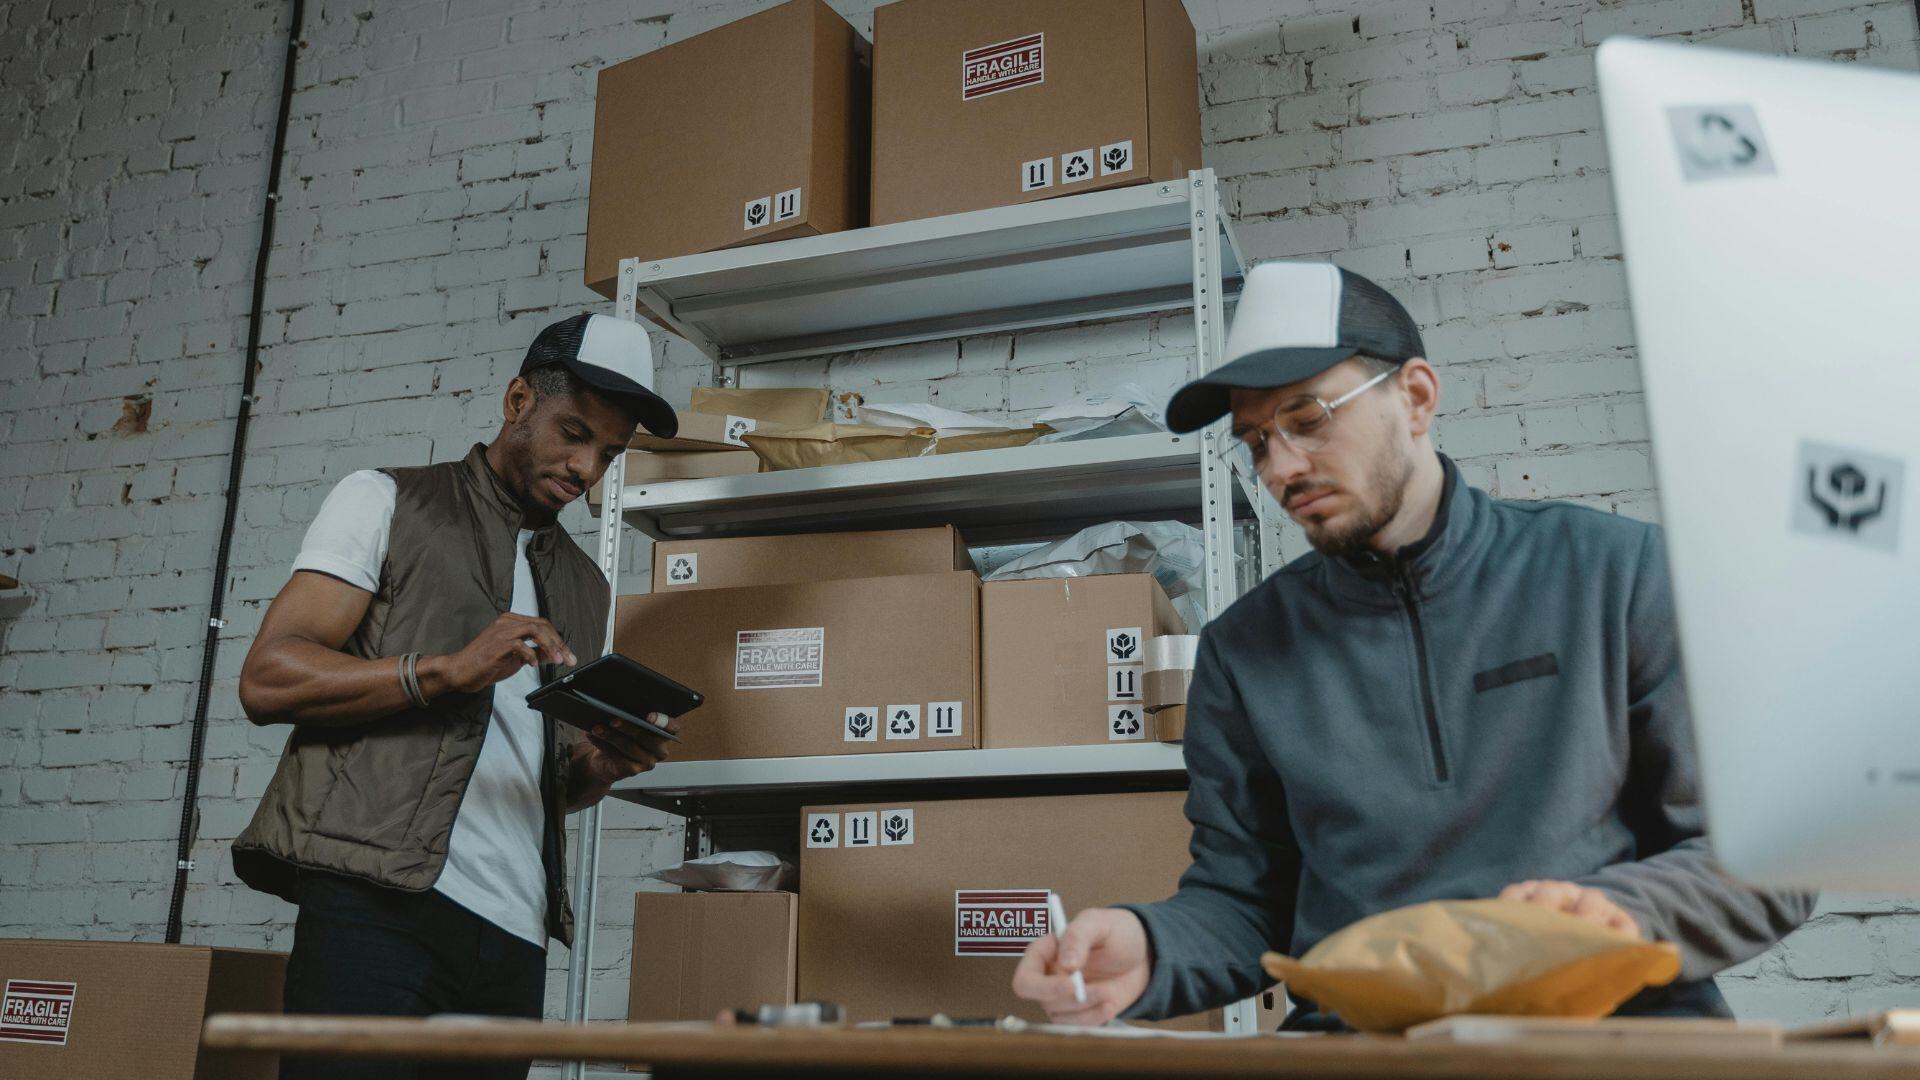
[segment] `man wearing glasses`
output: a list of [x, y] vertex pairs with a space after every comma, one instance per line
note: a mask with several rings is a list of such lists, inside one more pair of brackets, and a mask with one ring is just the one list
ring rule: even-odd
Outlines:
[[[1811, 914], [1812, 896], [1750, 890], [1720, 871], [1704, 831], [1662, 544], [1658, 528], [1573, 505], [1499, 502], [1467, 484], [1431, 441], [1440, 385], [1410, 315], [1378, 285], [1329, 264], [1267, 263], [1248, 274], [1222, 368], [1178, 391], [1167, 410], [1174, 431], [1195, 431], [1230, 413], [1231, 455], [1300, 525], [1316, 550], [1277, 572], [1204, 629], [1189, 697], [1186, 743], [1193, 864], [1165, 902], [1088, 911], [1027, 950], [1013, 987], [1064, 1023], [1192, 1014], [1248, 997], [1270, 984], [1257, 961], [1270, 948], [1298, 956], [1338, 929], [1379, 912], [1429, 900], [1497, 897], [1539, 905], [1680, 948], [1681, 981], [1628, 1002], [1622, 1014], [1728, 1015], [1711, 975], [1764, 951]], [[1338, 1023], [1303, 1001], [1287, 1025], [1306, 1029]], [[1077, 1001], [1070, 973], [1084, 974], [1085, 1002]]]

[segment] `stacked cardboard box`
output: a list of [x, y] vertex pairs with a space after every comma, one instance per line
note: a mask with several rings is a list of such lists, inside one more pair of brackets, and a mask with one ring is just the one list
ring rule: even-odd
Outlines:
[[822, 0], [792, 1], [602, 70], [597, 93], [584, 281], [589, 287], [612, 299], [621, 258], [663, 259], [739, 245], [839, 231], [866, 225], [870, 47]]
[[712, 892], [656, 893], [636, 893], [628, 1020], [637, 1021], [712, 1020], [719, 1011], [793, 1002], [795, 986], [797, 897], [789, 892]]
[[[1019, 956], [1030, 942], [1050, 932], [1045, 894], [1058, 892], [1069, 915], [1090, 907], [1161, 900], [1172, 894], [1190, 861], [1182, 792], [1095, 795], [815, 806], [803, 809], [799, 930], [798, 997], [840, 1002], [855, 1022], [946, 1013], [952, 1016], [1045, 1018], [1037, 1007], [1014, 997], [1010, 983]], [[1219, 1025], [1217, 1014], [1176, 1020], [1172, 1026], [1203, 1029]]]
[[681, 761], [976, 748], [979, 744], [979, 581], [954, 529], [720, 540], [660, 545], [655, 564], [656, 593], [618, 599], [614, 643], [617, 650], [705, 694], [707, 702], [683, 720], [684, 745], [674, 749]]

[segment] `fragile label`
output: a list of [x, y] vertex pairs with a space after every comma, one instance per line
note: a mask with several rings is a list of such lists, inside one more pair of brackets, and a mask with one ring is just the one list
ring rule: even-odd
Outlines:
[[1110, 741], [1142, 741], [1145, 737], [1144, 709], [1137, 705], [1110, 705], [1108, 711], [1108, 736]]
[[845, 815], [846, 828], [844, 836], [844, 845], [849, 848], [864, 848], [877, 846], [879, 834], [878, 813], [871, 811], [866, 812], [850, 813]]
[[1142, 638], [1142, 628], [1138, 627], [1108, 629], [1106, 633], [1106, 662], [1110, 664], [1131, 663], [1141, 660]]
[[1131, 171], [1134, 167], [1133, 146], [1131, 139], [1103, 146], [1100, 152], [1101, 176]]
[[914, 843], [914, 811], [910, 809], [879, 811], [880, 842], [881, 846], [910, 845]]
[[966, 51], [963, 56], [962, 98], [969, 100], [1044, 82], [1044, 33], [1026, 36]]
[[928, 705], [929, 730], [928, 735], [932, 738], [957, 737], [961, 734], [964, 726], [963, 715], [963, 703], [955, 701], [933, 702]]
[[845, 709], [843, 720], [843, 740], [850, 742], [872, 742], [877, 740], [880, 723], [879, 717], [880, 711], [877, 706], [856, 706]]
[[8, 979], [0, 1006], [0, 1040], [48, 1045], [66, 1045], [76, 994], [76, 983]]
[[770, 195], [745, 202], [743, 210], [743, 228], [749, 231], [768, 225], [771, 219], [772, 201]]
[[917, 739], [921, 737], [921, 712], [919, 704], [887, 706], [886, 738], [890, 740], [899, 739]]
[[698, 583], [698, 552], [688, 552], [671, 556], [667, 562], [663, 583], [667, 586], [682, 586]]
[[766, 630], [750, 630], [737, 632], [735, 690], [821, 687], [824, 662], [824, 627]]
[[1049, 890], [957, 890], [955, 896], [955, 956], [1017, 956], [1022, 954], [1030, 943], [1048, 935], [1051, 931], [1047, 901]]
[[834, 848], [838, 846], [840, 834], [839, 814], [814, 814], [809, 816], [807, 829], [806, 844], [807, 848]]

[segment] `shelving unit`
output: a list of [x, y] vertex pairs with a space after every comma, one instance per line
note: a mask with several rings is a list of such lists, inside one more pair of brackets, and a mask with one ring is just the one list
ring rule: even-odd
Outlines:
[[[1216, 366], [1224, 348], [1225, 305], [1238, 291], [1244, 267], [1219, 202], [1214, 175], [1203, 169], [1186, 179], [660, 261], [622, 261], [615, 312], [630, 321], [645, 317], [689, 340], [721, 369], [851, 350], [1174, 310], [1195, 312], [1195, 375]], [[1122, 519], [1178, 519], [1199, 525], [1206, 540], [1206, 607], [1216, 614], [1238, 593], [1232, 530], [1236, 516], [1256, 518], [1261, 567], [1277, 561], [1280, 534], [1269, 507], [1233, 482], [1229, 468], [1204, 438], [1155, 434], [721, 478], [626, 486], [620, 459], [607, 471], [601, 514], [600, 563], [617, 588], [623, 525], [660, 539], [954, 524], [976, 545], [1056, 537], [1093, 523]], [[950, 795], [999, 795], [1185, 788], [1182, 749], [1161, 743], [1028, 749], [947, 751], [720, 762], [670, 762], [616, 787], [615, 796], [689, 817], [688, 855], [708, 854], [711, 820], [791, 813], [804, 803]], [[575, 869], [576, 940], [569, 969], [567, 1019], [587, 1017], [598, 871], [600, 807], [582, 812]], [[1251, 1002], [1228, 1011], [1228, 1026], [1252, 1024]], [[590, 1074], [578, 1064], [567, 1067], [570, 1079]]]

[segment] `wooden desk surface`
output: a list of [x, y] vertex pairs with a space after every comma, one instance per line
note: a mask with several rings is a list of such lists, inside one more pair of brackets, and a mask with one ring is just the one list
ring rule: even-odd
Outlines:
[[1793, 1044], [1769, 1051], [1694, 1044], [1644, 1048], [1553, 1040], [1505, 1046], [1435, 1045], [1372, 1037], [1254, 1038], [1231, 1040], [1130, 1039], [923, 1029], [888, 1030], [719, 1028], [691, 1025], [576, 1025], [528, 1020], [402, 1019], [226, 1014], [207, 1018], [202, 1037], [203, 1048], [428, 1060], [581, 1060], [645, 1064], [662, 1074], [814, 1072], [848, 1075], [1043, 1077], [1229, 1077], [1448, 1080], [1870, 1080], [1920, 1078], [1920, 1050], [1855, 1044]]

